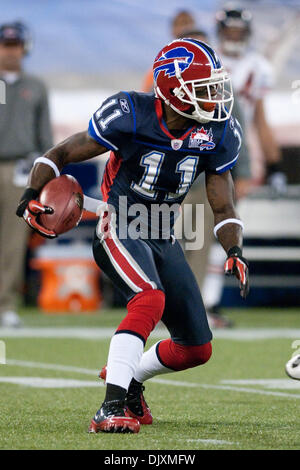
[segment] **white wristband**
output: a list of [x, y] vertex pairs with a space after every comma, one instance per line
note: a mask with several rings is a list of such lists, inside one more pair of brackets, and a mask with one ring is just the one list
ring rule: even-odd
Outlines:
[[228, 218], [230, 219], [225, 219], [217, 224], [214, 228], [214, 234], [217, 239], [217, 232], [220, 228], [226, 224], [232, 223], [240, 225], [242, 228], [243, 231], [244, 229], [244, 225], [242, 221], [238, 219], [232, 218]]
[[107, 210], [107, 204], [104, 202], [103, 201], [92, 198], [85, 195], [84, 196], [83, 208], [87, 211], [94, 213], [99, 216], [101, 212]]
[[34, 166], [38, 163], [43, 163], [51, 167], [53, 170], [56, 176], [57, 177], [61, 176], [58, 168], [56, 164], [51, 160], [45, 157], [38, 157], [34, 162]]

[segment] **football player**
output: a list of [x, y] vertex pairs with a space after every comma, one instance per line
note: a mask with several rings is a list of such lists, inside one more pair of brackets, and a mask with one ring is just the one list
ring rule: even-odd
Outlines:
[[[254, 126], [263, 155], [265, 166], [266, 182], [270, 184], [276, 193], [284, 192], [286, 187], [286, 178], [280, 169], [281, 153], [265, 115], [264, 98], [273, 85], [273, 74], [271, 65], [263, 55], [251, 48], [250, 43], [252, 32], [252, 13], [232, 2], [216, 13], [216, 22], [220, 53], [222, 58], [223, 64], [231, 76], [234, 90], [239, 99], [245, 115], [246, 127]], [[258, 176], [253, 176], [259, 181]]]
[[[110, 150], [111, 154], [103, 177], [101, 189], [103, 198], [115, 211], [116, 223], [111, 225], [107, 212], [101, 214], [96, 230], [93, 249], [96, 262], [127, 298], [127, 313], [111, 340], [107, 363], [105, 400], [90, 423], [90, 432], [138, 432], [141, 424], [151, 424], [152, 417], [143, 395], [143, 382], [158, 374], [180, 371], [206, 363], [212, 354], [212, 338], [198, 285], [175, 236], [152, 220], [152, 209], [158, 205], [172, 208], [174, 204], [181, 204], [195, 179], [200, 173], [205, 172], [207, 195], [215, 217], [214, 232], [227, 254], [225, 273], [238, 277], [242, 298], [247, 296], [249, 288], [247, 260], [242, 255], [242, 223], [235, 210], [232, 180], [230, 170], [237, 160], [241, 142], [241, 130], [239, 124], [231, 115], [233, 100], [229, 77], [214, 50], [200, 41], [187, 38], [171, 42], [158, 53], [153, 66], [156, 93], [121, 92], [108, 98], [91, 117], [88, 130], [76, 134], [57, 145], [36, 161], [31, 173], [28, 186], [18, 206], [17, 213], [44, 235], [51, 238], [57, 235], [52, 231], [47, 231], [39, 224], [38, 214], [49, 209], [35, 202], [42, 187], [69, 163], [84, 161]], [[124, 231], [123, 200], [132, 211], [137, 204], [147, 209], [146, 219], [140, 225], [140, 236], [131, 235], [129, 228], [132, 218], [127, 211]], [[151, 332], [161, 319], [170, 333], [170, 338], [159, 342], [144, 353], [144, 346]], [[169, 212], [170, 224], [174, 224], [174, 213]]]
[[[224, 67], [230, 73], [234, 90], [244, 116], [246, 136], [250, 137], [249, 142], [253, 141], [252, 134], [248, 135], [249, 129], [254, 129], [257, 137], [258, 146], [262, 151], [262, 161], [259, 165], [257, 155], [252, 152], [249, 145], [250, 159], [254, 185], [261, 184], [265, 181], [271, 188], [273, 195], [279, 196], [286, 191], [286, 177], [281, 170], [281, 153], [265, 115], [264, 98], [271, 88], [273, 83], [273, 77], [271, 65], [261, 53], [253, 50], [250, 43], [253, 29], [251, 12], [241, 7], [235, 2], [229, 2], [216, 15], [216, 24], [219, 43], [219, 49]], [[203, 300], [210, 315], [220, 311], [224, 282], [222, 253], [219, 246], [215, 243], [208, 253], [207, 274], [202, 289]], [[235, 182], [236, 196], [244, 197], [251, 189], [249, 178], [242, 178]]]

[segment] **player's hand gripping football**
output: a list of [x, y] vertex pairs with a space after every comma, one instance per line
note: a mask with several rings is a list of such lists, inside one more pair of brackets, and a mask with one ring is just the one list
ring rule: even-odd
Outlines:
[[250, 287], [249, 286], [249, 272], [248, 268], [249, 264], [247, 260], [242, 256], [242, 250], [238, 247], [232, 247], [228, 252], [228, 257], [226, 261], [224, 266], [224, 270], [226, 275], [235, 275], [240, 282], [240, 294], [242, 298], [246, 298], [249, 292]]
[[34, 230], [42, 236], [48, 238], [52, 239], [58, 236], [53, 230], [49, 230], [41, 225], [38, 221], [38, 216], [42, 214], [49, 214], [53, 213], [53, 209], [40, 203], [36, 199], [38, 195], [38, 192], [31, 188], [27, 188], [24, 193], [21, 199], [16, 211], [16, 215], [24, 218], [25, 222]]

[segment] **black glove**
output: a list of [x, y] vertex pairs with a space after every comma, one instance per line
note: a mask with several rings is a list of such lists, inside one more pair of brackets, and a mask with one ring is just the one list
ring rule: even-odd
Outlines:
[[240, 294], [242, 298], [246, 298], [249, 292], [250, 287], [249, 286], [249, 272], [248, 268], [249, 264], [247, 260], [242, 256], [242, 250], [237, 246], [229, 249], [227, 253], [228, 257], [226, 261], [224, 266], [224, 270], [226, 275], [235, 275], [240, 282]]

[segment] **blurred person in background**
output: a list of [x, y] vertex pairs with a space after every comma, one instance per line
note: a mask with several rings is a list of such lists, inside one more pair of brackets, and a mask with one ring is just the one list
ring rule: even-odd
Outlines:
[[[190, 12], [185, 10], [181, 10], [174, 16], [171, 22], [171, 33], [172, 39], [176, 39], [184, 36], [186, 31], [191, 31], [195, 29], [196, 25], [194, 17]], [[148, 92], [153, 91], [153, 71], [151, 67], [147, 72], [143, 80], [141, 91]]]
[[[249, 150], [251, 171], [253, 176], [252, 185], [266, 183], [270, 185], [273, 195], [279, 196], [286, 191], [286, 177], [281, 170], [281, 153], [265, 116], [264, 99], [267, 93], [271, 88], [273, 83], [272, 68], [266, 58], [261, 54], [251, 49], [249, 42], [252, 34], [252, 16], [250, 12], [242, 8], [237, 3], [231, 2], [216, 14], [217, 31], [219, 43], [219, 52], [225, 67], [231, 75], [237, 105], [233, 113], [237, 117], [245, 131], [243, 142], [247, 141], [251, 129], [253, 129], [257, 138], [258, 146], [261, 150], [263, 158], [263, 174], [258, 174], [257, 157], [256, 152]], [[206, 256], [206, 262], [200, 264], [208, 270], [206, 276], [199, 279], [204, 303], [210, 315], [211, 326], [230, 326], [230, 322], [219, 316], [224, 283], [223, 266], [225, 260], [222, 252], [215, 242], [208, 250], [201, 250], [202, 256]], [[248, 151], [245, 147], [241, 149], [239, 163], [246, 165], [241, 168], [236, 166], [233, 176], [235, 180], [236, 199], [238, 201], [250, 191], [250, 169], [248, 160], [248, 171], [246, 161], [248, 157]], [[207, 215], [206, 222], [211, 219]], [[192, 264], [196, 261], [188, 260]], [[247, 172], [249, 177], [245, 178]], [[205, 241], [207, 245], [207, 236]]]
[[37, 78], [23, 72], [23, 59], [30, 49], [30, 37], [28, 29], [20, 22], [0, 25], [0, 79], [5, 83], [6, 93], [6, 104], [1, 106], [0, 123], [0, 274], [0, 325], [4, 327], [19, 327], [22, 323], [16, 311], [17, 295], [23, 280], [24, 262], [29, 232], [20, 219], [15, 216], [15, 207], [23, 192], [32, 163], [35, 158], [52, 146], [52, 137], [49, 117], [47, 92], [43, 83]]
[[181, 10], [174, 16], [171, 22], [171, 30], [172, 36], [174, 39], [179, 38], [183, 36], [187, 30], [191, 30], [196, 28], [196, 23], [194, 17], [192, 13], [186, 10]]
[[[264, 162], [264, 175], [259, 175], [254, 171], [254, 179], [257, 184], [266, 183], [271, 185], [273, 192], [279, 195], [286, 191], [286, 178], [281, 169], [281, 153], [265, 114], [264, 99], [267, 93], [273, 87], [273, 74], [271, 65], [263, 55], [250, 47], [250, 41], [252, 34], [252, 13], [233, 2], [225, 5], [223, 9], [217, 12], [216, 17], [217, 32], [219, 43], [219, 51], [224, 64], [232, 78], [234, 90], [240, 101], [245, 117], [246, 132], [252, 127], [254, 129]], [[253, 161], [256, 157], [253, 151], [250, 155]], [[256, 166], [252, 164], [253, 169]]]

